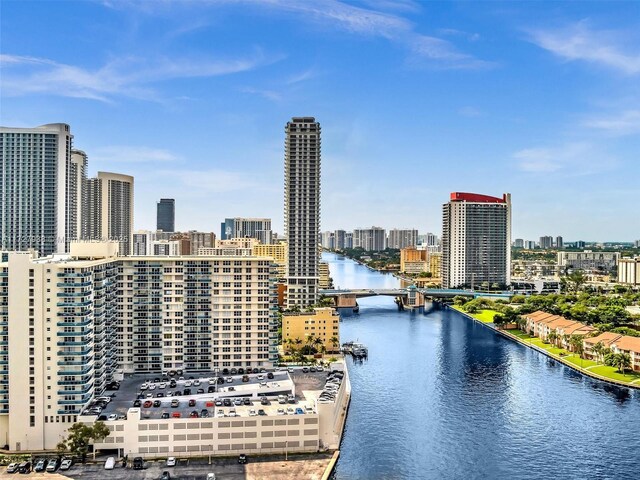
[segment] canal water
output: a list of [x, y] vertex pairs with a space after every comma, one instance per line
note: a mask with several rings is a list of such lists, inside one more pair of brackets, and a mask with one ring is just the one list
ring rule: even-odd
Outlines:
[[[429, 310], [425, 312], [398, 312], [392, 297], [373, 297], [360, 300], [360, 314], [344, 316], [341, 325], [341, 341], [357, 340], [369, 346], [369, 359], [361, 363], [348, 360], [353, 393], [335, 476], [335, 480], [422, 479], [640, 479], [640, 392], [611, 386], [586, 378], [534, 351], [504, 338], [451, 310]], [[324, 254], [336, 287], [395, 288], [399, 282], [393, 276], [372, 271], [352, 261], [333, 254]]]

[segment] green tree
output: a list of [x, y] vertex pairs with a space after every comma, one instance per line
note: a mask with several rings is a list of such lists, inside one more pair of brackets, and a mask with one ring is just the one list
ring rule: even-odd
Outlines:
[[331, 343], [334, 349], [334, 351], [338, 349], [339, 345], [339, 340], [337, 336], [332, 336], [330, 339], [330, 343]]
[[104, 422], [99, 421], [90, 426], [82, 423], [74, 423], [68, 430], [68, 435], [66, 439], [58, 444], [57, 448], [59, 452], [68, 451], [74, 455], [81, 457], [83, 464], [86, 460], [90, 442], [100, 442], [109, 435], [110, 431]]
[[557, 340], [559, 339], [559, 336], [556, 331], [552, 331], [548, 334], [547, 339], [551, 344], [556, 345]]
[[597, 362], [598, 361], [599, 361], [603, 353], [605, 347], [602, 341], [598, 341], [592, 348], [592, 350], [595, 356]]
[[586, 283], [587, 279], [583, 272], [580, 270], [576, 270], [571, 273], [561, 277], [561, 285], [564, 290], [570, 293], [578, 293], [581, 287]]
[[584, 335], [571, 335], [569, 338], [569, 343], [571, 346], [574, 353], [578, 354], [581, 359], [584, 349], [583, 343]]
[[625, 370], [631, 367], [631, 359], [628, 353], [610, 353], [605, 356], [605, 364], [610, 366], [617, 367], [620, 372], [624, 375], [625, 374]]

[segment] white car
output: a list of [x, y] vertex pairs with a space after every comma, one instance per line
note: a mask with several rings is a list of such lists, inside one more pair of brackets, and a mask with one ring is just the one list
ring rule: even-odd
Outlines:
[[166, 387], [166, 383], [159, 383], [158, 388], [161, 389], [165, 389]]
[[193, 382], [194, 387], [195, 386], [199, 386], [201, 383], [199, 379], [195, 379]]
[[258, 376], [257, 374], [257, 379], [260, 381], [264, 380], [265, 376], [261, 374], [259, 374]]
[[216, 418], [223, 418], [225, 417], [224, 410], [220, 409], [219, 409], [216, 414]]
[[208, 473], [206, 479], [207, 480], [216, 480], [216, 478], [215, 473]]
[[317, 366], [316, 369], [319, 373], [320, 372], [324, 371], [324, 368], [321, 366]]
[[295, 414], [295, 410], [291, 407], [288, 407], [287, 410], [287, 414], [289, 415], [293, 415]]
[[174, 457], [168, 457], [166, 462], [166, 466], [169, 467], [174, 467], [176, 464], [176, 458]]
[[230, 417], [234, 417], [238, 416], [238, 415], [235, 410], [236, 409], [231, 409], [228, 415]]
[[112, 421], [117, 420], [117, 414], [110, 414], [107, 418], [108, 421]]
[[95, 400], [96, 401], [106, 402], [107, 404], [111, 402], [112, 398], [107, 396], [99, 396], [101, 397], [96, 397]]
[[250, 409], [249, 412], [249, 416], [257, 416], [257, 413], [255, 409]]
[[186, 382], [185, 380], [184, 386], [187, 387], [191, 387], [193, 383], [191, 380], [187, 380]]
[[280, 408], [277, 411], [277, 415], [286, 415], [286, 413], [284, 409]]
[[149, 388], [149, 385], [147, 383], [143, 383], [140, 387], [141, 390], [145, 390]]
[[156, 385], [153, 383], [149, 385], [148, 389], [150, 390], [154, 390], [156, 389]]
[[67, 458], [68, 459], [64, 459], [61, 464], [59, 469], [64, 471], [70, 469], [73, 463], [73, 461], [72, 460]]
[[226, 380], [227, 383], [231, 383], [233, 382], [233, 378], [231, 377], [227, 377]]
[[208, 381], [209, 385], [215, 385], [216, 383], [216, 379], [214, 378], [210, 378]]

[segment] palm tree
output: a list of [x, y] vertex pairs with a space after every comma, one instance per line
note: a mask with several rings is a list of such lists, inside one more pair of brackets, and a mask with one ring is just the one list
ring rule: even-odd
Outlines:
[[605, 347], [602, 341], [599, 341], [593, 346], [592, 351], [595, 356], [597, 363], [600, 359], [602, 354]]
[[547, 339], [551, 344], [555, 345], [556, 341], [558, 340], [559, 336], [556, 331], [552, 331], [548, 334]]
[[318, 336], [316, 336], [313, 340], [313, 344], [315, 347], [317, 352], [319, 346], [323, 345], [323, 343], [324, 343], [322, 338]]
[[339, 340], [337, 336], [332, 336], [329, 341], [330, 341], [335, 350], [336, 349], [339, 347]]
[[625, 372], [625, 369], [631, 367], [631, 358], [629, 354], [625, 353], [617, 353], [619, 354], [615, 354], [615, 361], [614, 359], [615, 364], [622, 373], [624, 376]]

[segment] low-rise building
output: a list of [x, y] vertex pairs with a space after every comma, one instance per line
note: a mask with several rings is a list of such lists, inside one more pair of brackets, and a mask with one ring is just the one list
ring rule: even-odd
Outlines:
[[594, 346], [599, 343], [605, 347], [610, 348], [612, 343], [622, 337], [622, 335], [617, 333], [609, 332], [604, 332], [596, 336], [588, 337], [583, 340], [583, 352], [585, 359], [598, 360], [596, 352], [594, 352]]
[[618, 264], [620, 257], [620, 252], [609, 252], [585, 250], [581, 252], [559, 251], [557, 254], [557, 265], [563, 271], [567, 269], [580, 270], [591, 272], [608, 272], [614, 270]]
[[428, 271], [427, 254], [427, 249], [417, 249], [414, 245], [400, 250], [400, 272], [411, 274], [417, 274]]
[[631, 359], [631, 369], [635, 371], [640, 371], [640, 337], [636, 337], [624, 335], [619, 338], [611, 342], [611, 349], [613, 353], [625, 353], [629, 355]]
[[316, 347], [324, 346], [327, 352], [339, 351], [339, 328], [340, 316], [337, 311], [330, 307], [323, 308], [315, 308], [313, 313], [284, 313], [282, 321], [282, 334], [283, 344], [290, 341], [302, 340], [302, 346], [309, 343], [308, 339], [320, 338], [321, 342], [316, 343]]

